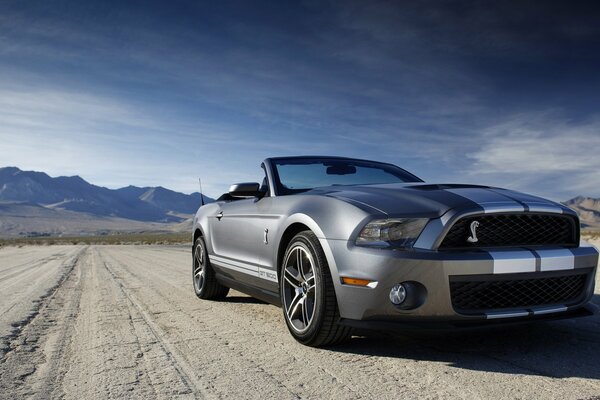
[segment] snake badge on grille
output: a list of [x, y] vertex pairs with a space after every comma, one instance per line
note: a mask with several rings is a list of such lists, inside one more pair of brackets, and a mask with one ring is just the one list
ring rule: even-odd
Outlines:
[[470, 225], [471, 237], [470, 235], [467, 239], [467, 242], [472, 243], [476, 243], [480, 240], [477, 237], [477, 233], [476, 231], [478, 227], [481, 224], [477, 221], [473, 221]]

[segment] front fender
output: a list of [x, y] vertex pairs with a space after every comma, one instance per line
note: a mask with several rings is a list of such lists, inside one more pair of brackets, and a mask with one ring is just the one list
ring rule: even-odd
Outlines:
[[208, 218], [216, 213], [220, 209], [220, 205], [217, 203], [212, 203], [201, 206], [194, 217], [192, 233], [192, 241], [197, 230], [199, 230], [204, 238], [209, 254], [213, 254], [212, 247], [212, 242], [208, 236], [209, 232]]
[[[285, 232], [294, 224], [303, 224], [316, 235], [323, 250], [333, 282], [336, 294], [338, 293], [341, 282], [335, 258], [330, 245], [323, 231], [317, 222], [308, 215], [300, 213], [296, 213], [289, 216], [286, 220], [276, 240], [276, 249], [280, 248], [281, 242]], [[279, 271], [280, 266], [278, 265], [279, 253], [278, 249], [273, 256], [272, 265], [276, 266], [279, 279], [281, 279]], [[285, 252], [285, 247], [281, 250]]]

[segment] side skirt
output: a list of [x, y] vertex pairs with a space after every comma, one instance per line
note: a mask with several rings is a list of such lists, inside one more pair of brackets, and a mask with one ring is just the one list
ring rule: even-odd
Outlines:
[[246, 294], [258, 299], [277, 306], [281, 308], [281, 302], [279, 294], [274, 292], [265, 290], [241, 283], [222, 274], [217, 272], [216, 275], [217, 280], [223, 285]]

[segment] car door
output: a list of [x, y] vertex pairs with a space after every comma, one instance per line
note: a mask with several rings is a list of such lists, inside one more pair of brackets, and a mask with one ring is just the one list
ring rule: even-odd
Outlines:
[[261, 199], [254, 198], [250, 199], [238, 200], [223, 204], [221, 208], [209, 223], [211, 232], [213, 254], [211, 256], [211, 261], [220, 273], [245, 285], [272, 292], [277, 293], [278, 289], [277, 273], [274, 266], [270, 265], [268, 253], [274, 250], [274, 245], [270, 240], [277, 228], [277, 217], [269, 214], [272, 198], [265, 197]]
[[257, 209], [256, 205], [257, 199], [253, 198], [245, 199], [237, 200], [222, 204], [220, 210], [213, 216], [209, 222], [211, 231], [210, 234], [214, 256], [236, 262], [255, 265], [258, 265], [257, 247], [261, 240], [262, 236], [259, 226], [256, 225], [256, 219]]

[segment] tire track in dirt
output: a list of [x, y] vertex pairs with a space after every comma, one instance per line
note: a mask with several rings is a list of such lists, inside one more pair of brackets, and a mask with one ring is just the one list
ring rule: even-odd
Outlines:
[[37, 393], [34, 387], [38, 379], [30, 379], [35, 375], [39, 375], [47, 361], [42, 348], [47, 342], [49, 333], [57, 332], [56, 338], [60, 341], [53, 348], [53, 359], [58, 362], [63, 360], [63, 351], [72, 333], [71, 326], [77, 314], [79, 296], [73, 289], [78, 285], [79, 276], [73, 273], [87, 248], [80, 248], [75, 255], [65, 261], [67, 267], [64, 273], [57, 283], [48, 290], [46, 294], [41, 297], [30, 314], [16, 327], [9, 337], [9, 342], [0, 362], [0, 397], [5, 398], [26, 397], [35, 397]]
[[[183, 357], [174, 349], [173, 345], [163, 339], [165, 335], [161, 328], [154, 322], [150, 316], [139, 303], [136, 298], [127, 291], [113, 271], [105, 261], [103, 265], [109, 273], [113, 281], [119, 288], [130, 303], [139, 313], [143, 321], [166, 356], [171, 362], [177, 373], [190, 393], [194, 394], [200, 392], [203, 385], [195, 376], [194, 371]], [[207, 397], [206, 395], [201, 397]]]
[[[75, 248], [74, 251], [69, 252], [72, 256], [65, 254], [68, 258], [62, 262], [59, 268], [62, 269], [55, 283], [43, 291], [39, 297], [29, 298], [17, 297], [17, 301], [10, 306], [5, 308], [2, 313], [3, 315], [13, 308], [19, 303], [31, 302], [31, 305], [18, 319], [11, 322], [12, 329], [4, 335], [0, 336], [0, 360], [4, 359], [7, 353], [13, 350], [11, 342], [16, 341], [21, 333], [36, 316], [49, 300], [54, 296], [56, 292], [69, 277], [76, 265], [85, 248]], [[0, 288], [4, 294], [7, 287], [0, 284]], [[28, 282], [22, 282], [23, 285], [32, 285]], [[34, 263], [42, 267], [43, 263]], [[45, 258], [46, 261], [51, 258]]]
[[176, 364], [137, 308], [130, 300], [120, 286], [113, 278], [94, 248], [92, 248], [87, 263], [82, 264], [82, 294], [79, 316], [73, 328], [77, 333], [70, 342], [65, 358], [69, 360], [56, 368], [62, 378], [50, 397], [73, 399], [86, 398], [112, 398], [117, 399], [133, 397], [148, 399], [161, 398], [198, 398], [197, 391], [179, 372]]
[[38, 268], [46, 264], [51, 261], [59, 259], [61, 255], [57, 254], [37, 260], [33, 262], [27, 262], [13, 266], [9, 268], [3, 269], [0, 273], [0, 287], [4, 290], [11, 286], [6, 283], [6, 281], [20, 276], [20, 275], [27, 274], [33, 272]]
[[89, 248], [85, 248], [83, 252], [78, 256], [73, 268], [62, 286], [58, 287], [56, 295], [48, 303], [45, 308], [27, 334], [29, 337], [33, 337], [39, 344], [38, 357], [43, 358], [44, 362], [36, 364], [36, 369], [30, 377], [29, 382], [34, 399], [41, 399], [56, 398], [64, 377], [64, 371], [70, 362], [70, 347], [73, 337], [76, 333], [74, 328], [77, 320], [80, 316], [80, 304], [83, 291], [82, 283], [88, 273], [87, 269], [83, 268], [89, 258]]
[[97, 262], [97, 255], [95, 249], [89, 249], [83, 254], [79, 254], [68, 274], [42, 304], [39, 310], [12, 340], [10, 350], [0, 362], [0, 398], [28, 397], [37, 399], [60, 398], [121, 398], [134, 396], [144, 398], [198, 398], [199, 390], [188, 383], [177, 370], [169, 351], [164, 349], [159, 337], [152, 329], [102, 263]]

